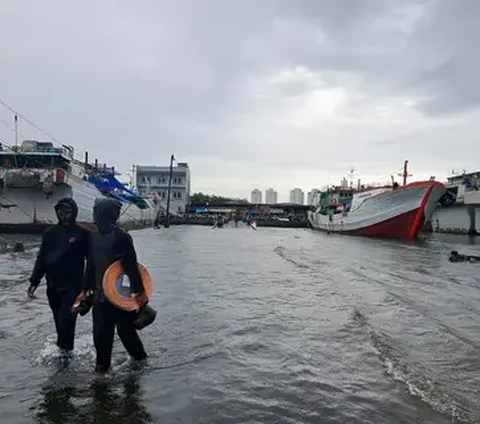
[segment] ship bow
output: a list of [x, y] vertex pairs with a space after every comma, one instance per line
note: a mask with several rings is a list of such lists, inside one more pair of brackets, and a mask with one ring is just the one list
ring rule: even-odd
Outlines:
[[[446, 189], [444, 185], [438, 182], [432, 181], [424, 181], [410, 184], [382, 196], [379, 196], [377, 207], [382, 208], [387, 212], [389, 208], [387, 204], [391, 203], [391, 212], [388, 218], [380, 220], [372, 225], [367, 226], [350, 231], [351, 234], [364, 236], [411, 240], [415, 239], [424, 227], [425, 223], [429, 220], [439, 201]], [[372, 198], [372, 203], [376, 203]]]

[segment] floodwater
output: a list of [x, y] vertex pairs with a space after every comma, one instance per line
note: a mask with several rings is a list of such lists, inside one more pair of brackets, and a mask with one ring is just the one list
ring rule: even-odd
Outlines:
[[159, 310], [156, 323], [140, 333], [151, 357], [142, 365], [131, 363], [117, 338], [114, 354], [114, 368], [108, 377], [95, 376], [90, 314], [80, 320], [75, 354], [69, 365], [60, 360], [54, 344], [53, 325], [42, 285], [35, 300], [25, 299], [26, 282], [36, 251], [34, 244], [21, 254], [6, 253], [0, 256], [0, 407], [2, 423], [314, 423], [480, 423], [480, 264], [450, 264], [447, 253], [454, 248], [463, 253], [478, 253], [480, 241], [459, 236], [436, 236], [414, 244], [325, 234], [306, 230], [227, 228], [213, 230], [207, 227], [172, 227], [167, 229], [132, 232], [141, 262], [149, 268], [157, 283], [152, 305]]

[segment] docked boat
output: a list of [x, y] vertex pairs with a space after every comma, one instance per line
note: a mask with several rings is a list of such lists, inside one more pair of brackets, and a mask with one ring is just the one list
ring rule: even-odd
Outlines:
[[75, 159], [73, 147], [64, 145], [60, 148], [55, 148], [51, 142], [43, 143], [32, 140], [24, 140], [20, 146], [11, 148], [0, 146], [0, 233], [40, 233], [57, 222], [54, 206], [61, 197], [72, 197], [78, 205], [78, 222], [87, 225], [93, 225], [93, 206], [96, 198], [106, 197], [116, 199], [122, 203], [119, 224], [127, 228], [139, 228], [152, 225], [156, 215], [156, 207], [152, 200], [143, 198], [126, 187], [116, 179], [114, 169], [88, 164], [88, 157], [84, 163]]
[[443, 199], [441, 199], [441, 206], [435, 210], [431, 220], [433, 231], [440, 232], [458, 234], [480, 234], [480, 171], [465, 173], [449, 176], [446, 184], [447, 192]]
[[411, 240], [415, 239], [433, 213], [446, 190], [445, 185], [433, 180], [410, 183], [403, 186], [396, 185], [370, 188], [352, 192], [351, 200], [348, 204], [332, 206], [328, 201], [324, 204], [320, 204], [315, 212], [310, 211], [308, 216], [310, 224], [314, 229], [353, 235]]

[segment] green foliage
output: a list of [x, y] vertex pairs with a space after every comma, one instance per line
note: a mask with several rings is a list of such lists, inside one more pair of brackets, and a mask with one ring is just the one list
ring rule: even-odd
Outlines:
[[190, 203], [193, 204], [219, 203], [226, 204], [230, 203], [234, 204], [249, 204], [249, 202], [245, 199], [229, 198], [221, 196], [211, 195], [207, 194], [201, 193], [195, 193], [190, 196]]

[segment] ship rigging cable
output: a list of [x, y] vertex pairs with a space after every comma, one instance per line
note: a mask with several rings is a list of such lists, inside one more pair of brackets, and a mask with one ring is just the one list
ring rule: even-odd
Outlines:
[[[0, 104], [2, 105], [11, 112], [18, 116], [20, 118], [47, 137], [51, 140], [58, 144], [61, 148], [65, 145], [64, 144], [47, 132], [30, 120], [10, 106], [3, 100], [0, 97]], [[83, 159], [81, 156], [77, 156], [78, 160], [83, 163]], [[19, 132], [18, 132], [22, 137], [26, 137]], [[2, 118], [2, 121], [7, 122], [3, 120]], [[74, 159], [76, 159], [75, 156]]]
[[57, 143], [61, 145], [63, 144], [58, 140], [42, 129], [23, 115], [17, 111], [15, 110], [0, 98], [0, 104], [1, 104], [6, 108], [19, 117], [46, 136]]
[[[131, 205], [132, 207], [132, 203], [130, 203], [126, 208], [120, 215], [120, 217], [124, 215], [126, 215], [133, 219], [135, 218], [127, 212]], [[12, 146], [2, 138], [0, 138], [0, 142], [7, 147], [13, 150], [13, 146]], [[33, 216], [28, 213], [22, 209], [17, 205], [16, 205], [19, 209], [22, 212], [31, 219], [33, 220]], [[35, 162], [43, 166], [43, 163], [37, 159], [33, 158], [32, 159], [28, 158], [33, 162]], [[27, 156], [24, 152], [21, 152], [17, 151], [16, 154], [20, 155]], [[13, 201], [12, 200], [7, 198], [3, 193], [2, 197], [7, 200], [13, 203]]]
[[[0, 98], [0, 104], [6, 108], [13, 113], [14, 113], [24, 120], [29, 124], [38, 130], [43, 134], [62, 147], [65, 145], [42, 129], [23, 115], [18, 112], [6, 103]], [[1, 139], [4, 145], [8, 147], [17, 154], [22, 155], [30, 160], [43, 166], [43, 163], [37, 159], [28, 157], [29, 156], [17, 149], [19, 148], [14, 149], [10, 144]], [[0, 121], [2, 121], [7, 127], [21, 135], [24, 139], [28, 138], [17, 129], [12, 129], [6, 120], [0, 117]], [[83, 159], [77, 155], [76, 159], [75, 154], [72, 156], [73, 162], [83, 165], [84, 163]], [[16, 156], [15, 159], [16, 162]]]

